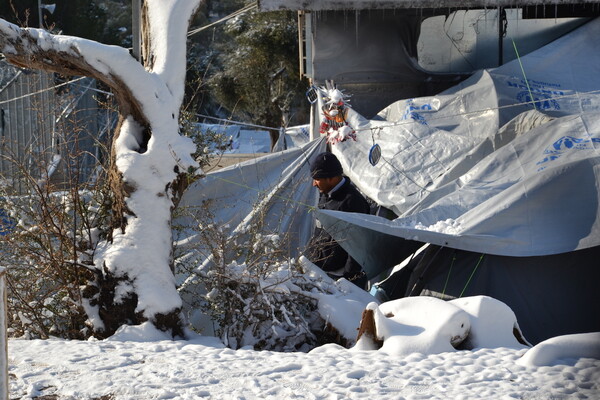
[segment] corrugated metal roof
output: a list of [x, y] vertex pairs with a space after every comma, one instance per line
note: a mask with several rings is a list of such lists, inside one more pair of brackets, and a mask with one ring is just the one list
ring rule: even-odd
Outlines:
[[600, 0], [257, 0], [260, 11], [288, 10], [301, 10], [310, 11], [335, 10], [391, 9], [458, 8], [490, 8], [501, 7], [514, 8], [524, 6], [549, 6], [579, 4], [600, 4]]

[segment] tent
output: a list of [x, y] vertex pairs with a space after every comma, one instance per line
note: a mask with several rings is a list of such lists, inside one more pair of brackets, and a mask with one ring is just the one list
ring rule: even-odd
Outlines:
[[[316, 216], [337, 241], [363, 266], [371, 279], [407, 260], [404, 267], [378, 286], [390, 297], [429, 294], [450, 298], [487, 293], [512, 307], [528, 340], [534, 343], [554, 335], [600, 330], [600, 318], [585, 319], [578, 316], [578, 309], [600, 305], [600, 292], [593, 287], [600, 277], [596, 256], [600, 255], [600, 42], [600, 19], [596, 19], [542, 48], [498, 68], [480, 71], [456, 86], [435, 96], [403, 100], [390, 105], [369, 121], [350, 108], [347, 120], [357, 133], [356, 141], [350, 140], [333, 145], [331, 150], [339, 157], [346, 173], [364, 194], [380, 206], [392, 211], [397, 218], [329, 211], [312, 211], [318, 197], [308, 178], [308, 160], [324, 148], [323, 138], [207, 175], [190, 188], [181, 200], [184, 208], [211, 204], [218, 222], [230, 233], [242, 231], [254, 217], [266, 218], [269, 230], [291, 234], [288, 250], [292, 256], [308, 241]], [[368, 154], [375, 144], [381, 148], [381, 159], [372, 166]], [[193, 230], [183, 230], [186, 243], [195, 245]], [[431, 244], [418, 256], [410, 256], [425, 243]]]
[[[592, 286], [600, 280], [597, 258], [600, 250], [600, 44], [593, 39], [600, 34], [600, 19], [596, 19], [575, 31], [524, 57], [494, 69], [481, 71], [459, 85], [437, 96], [399, 101], [379, 113], [380, 120], [367, 121], [355, 114], [353, 122], [363, 134], [355, 143], [344, 142], [334, 148], [353, 181], [371, 198], [394, 211], [398, 217], [391, 221], [380, 217], [319, 210], [317, 217], [343, 247], [364, 266], [371, 278], [409, 256], [419, 244], [431, 243], [429, 248], [381, 286], [390, 297], [436, 293], [451, 298], [463, 295], [488, 294], [506, 302], [516, 313], [526, 337], [533, 343], [558, 334], [600, 330], [600, 309], [590, 321], [578, 317], [578, 310], [600, 305], [600, 292]], [[376, 143], [382, 148], [382, 158], [376, 166], [369, 165], [368, 150]]]

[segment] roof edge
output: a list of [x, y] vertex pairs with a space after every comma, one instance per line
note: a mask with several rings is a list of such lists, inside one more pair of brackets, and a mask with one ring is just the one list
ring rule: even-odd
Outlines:
[[462, 0], [459, 2], [455, 0], [257, 0], [259, 11], [297, 10], [308, 11], [344, 10], [385, 9], [405, 9], [444, 8], [459, 9], [474, 8], [494, 8], [499, 7], [514, 8], [524, 6], [531, 6], [542, 5], [547, 6], [564, 5], [587, 4], [595, 4], [600, 5], [600, 0]]

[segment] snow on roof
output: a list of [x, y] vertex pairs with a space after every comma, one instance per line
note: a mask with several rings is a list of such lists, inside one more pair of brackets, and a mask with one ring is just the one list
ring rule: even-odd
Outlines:
[[459, 2], [455, 0], [258, 0], [259, 9], [262, 11], [285, 10], [303, 10], [310, 11], [335, 10], [389, 9], [410, 8], [414, 9], [433, 8], [485, 8], [506, 7], [513, 8], [528, 5], [543, 5], [552, 6], [570, 4], [593, 3], [598, 3], [598, 0], [487, 0], [463, 0]]

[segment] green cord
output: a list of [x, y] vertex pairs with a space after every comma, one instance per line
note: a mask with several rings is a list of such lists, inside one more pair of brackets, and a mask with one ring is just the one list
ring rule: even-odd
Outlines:
[[481, 255], [478, 262], [467, 281], [462, 291], [458, 297], [462, 297], [473, 276], [475, 272], [480, 264], [484, 256], [484, 254], [481, 254]]
[[446, 280], [442, 291], [442, 296], [444, 296], [447, 285], [449, 281], [450, 275], [453, 267], [454, 261], [455, 263], [456, 257], [454, 253], [452, 260]]
[[533, 104], [534, 109], [536, 109], [535, 100], [532, 93], [528, 80], [526, 76], [524, 68], [522, 64], [521, 59], [519, 55], [515, 41], [511, 38], [516, 55], [526, 84], [531, 100], [532, 106]]

